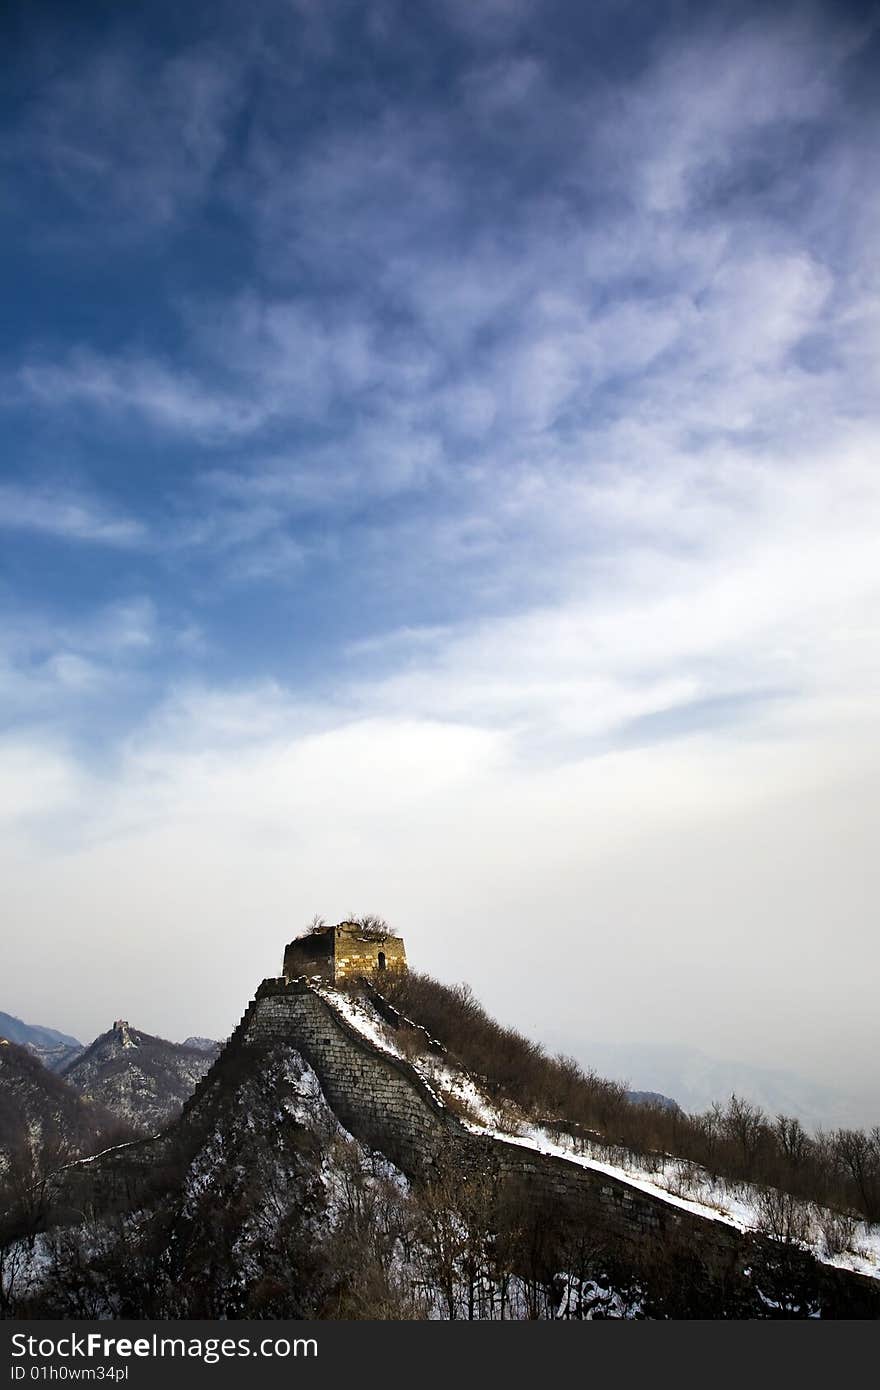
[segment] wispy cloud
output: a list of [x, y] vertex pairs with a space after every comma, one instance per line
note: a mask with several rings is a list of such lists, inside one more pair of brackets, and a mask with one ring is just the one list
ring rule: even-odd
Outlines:
[[[116, 928], [119, 892], [162, 882], [183, 950], [195, 955], [208, 920], [236, 958], [223, 987], [235, 1002], [254, 942], [237, 934], [243, 910], [268, 954], [291, 916], [363, 901], [421, 923], [426, 965], [500, 991], [493, 938], [462, 925], [504, 917], [535, 988], [528, 947], [535, 920], [557, 922], [573, 972], [628, 980], [613, 1007], [669, 1030], [667, 995], [685, 996], [683, 1028], [742, 1030], [734, 1004], [717, 1020], [717, 959], [743, 989], [754, 989], [754, 952], [787, 987], [756, 1046], [814, 1046], [798, 1027], [799, 998], [831, 988], [850, 1060], [864, 1040], [847, 1001], [852, 976], [823, 949], [830, 923], [851, 948], [864, 933], [875, 854], [868, 847], [880, 674], [879, 294], [874, 163], [877, 108], [869, 28], [821, 5], [775, 13], [710, 5], [683, 23], [679, 6], [481, 4], [322, 6], [302, 0], [243, 18], [223, 9], [218, 40], [166, 51], [127, 27], [78, 56], [28, 104], [5, 156], [19, 164], [17, 265], [50, 257], [3, 365], [3, 405], [22, 459], [49, 458], [82, 489], [20, 474], [0, 489], [0, 519], [8, 531], [67, 539], [58, 585], [38, 575], [18, 614], [5, 596], [0, 691], [17, 732], [0, 767], [12, 798], [31, 756], [40, 775], [9, 835], [33, 861], [66, 855], [56, 891], [102, 921], [102, 943], [126, 956]], [[40, 877], [40, 912], [17, 875], [16, 910], [50, 918], [54, 891]], [[550, 980], [542, 1017], [560, 1007]], [[126, 899], [139, 922], [150, 901]]]
[[173, 621], [162, 620], [152, 599], [142, 595], [89, 606], [85, 612], [52, 616], [31, 605], [5, 603], [0, 610], [0, 721], [22, 727], [51, 725], [53, 742], [57, 742], [60, 729], [77, 736], [99, 724], [104, 730], [108, 748], [111, 737], [118, 738], [129, 721], [119, 719], [121, 711], [139, 692], [152, 664], [172, 650], [199, 651], [200, 635], [196, 626], [175, 614]]
[[214, 440], [250, 434], [266, 420], [267, 407], [221, 389], [206, 387], [190, 373], [179, 373], [168, 363], [156, 358], [115, 359], [82, 349], [73, 351], [62, 362], [33, 360], [22, 366], [16, 376], [20, 395], [52, 410], [61, 411], [73, 406], [87, 406], [105, 414], [146, 420], [158, 428], [180, 432], [192, 438]]
[[95, 497], [57, 489], [8, 483], [0, 485], [0, 527], [37, 532], [69, 541], [91, 543], [122, 548], [136, 547], [143, 544], [147, 536], [147, 527], [136, 518], [117, 514]]
[[[195, 209], [205, 194], [224, 154], [241, 101], [245, 54], [200, 43], [172, 56], [123, 43], [93, 52], [57, 52], [55, 64], [42, 52], [27, 107], [27, 121], [10, 131], [5, 157], [17, 156], [29, 164], [29, 177], [50, 180], [71, 200], [72, 208], [91, 225], [100, 220], [112, 236], [139, 237], [167, 226]], [[43, 238], [54, 233], [44, 227]]]

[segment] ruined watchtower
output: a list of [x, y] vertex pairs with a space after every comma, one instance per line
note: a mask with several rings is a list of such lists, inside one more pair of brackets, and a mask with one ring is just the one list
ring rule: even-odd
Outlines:
[[303, 975], [310, 976], [318, 975], [332, 983], [348, 978], [389, 970], [407, 970], [404, 940], [385, 925], [347, 921], [336, 925], [319, 925], [302, 934], [286, 946], [284, 955], [283, 976], [288, 979]]

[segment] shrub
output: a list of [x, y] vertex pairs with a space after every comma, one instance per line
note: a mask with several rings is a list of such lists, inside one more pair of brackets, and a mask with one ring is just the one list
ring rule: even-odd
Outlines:
[[653, 1156], [674, 1155], [730, 1183], [750, 1182], [786, 1197], [764, 1197], [764, 1217], [772, 1229], [793, 1232], [802, 1226], [807, 1202], [835, 1209], [841, 1216], [839, 1229], [829, 1224], [830, 1242], [845, 1239], [847, 1214], [856, 1211], [868, 1222], [880, 1221], [880, 1127], [870, 1131], [842, 1130], [810, 1137], [798, 1120], [781, 1115], [771, 1119], [760, 1108], [735, 1095], [698, 1116], [655, 1104], [630, 1102], [622, 1084], [602, 1078], [569, 1056], [552, 1057], [538, 1044], [491, 1018], [465, 983], [449, 986], [419, 972], [388, 973], [381, 982], [382, 995], [441, 1042], [451, 1057], [473, 1075], [499, 1106], [508, 1101], [543, 1123], [575, 1138], [629, 1149], [651, 1164]]

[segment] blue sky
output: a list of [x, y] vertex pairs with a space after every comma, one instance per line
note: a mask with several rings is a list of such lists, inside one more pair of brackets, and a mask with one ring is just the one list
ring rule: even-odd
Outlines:
[[[117, 988], [76, 973], [77, 936], [140, 989], [144, 1025], [182, 1034], [227, 1029], [245, 981], [274, 970], [275, 948], [316, 911], [379, 910], [407, 931], [417, 963], [456, 978], [467, 953], [474, 985], [512, 1016], [525, 1007], [529, 932], [549, 913], [577, 973], [619, 979], [635, 953], [646, 979], [599, 1002], [591, 1036], [639, 1027], [720, 1051], [783, 1049], [810, 1068], [853, 1067], [871, 1038], [870, 1002], [850, 963], [870, 950], [878, 671], [878, 94], [879, 34], [872, 6], [437, 1], [430, 5], [265, 0], [254, 5], [13, 5], [5, 10], [2, 162], [0, 584], [0, 772], [11, 905], [23, 927], [6, 1008], [85, 1033]], [[189, 1020], [152, 958], [157, 941], [185, 971], [212, 935], [225, 943], [205, 1018]], [[77, 978], [81, 1003], [70, 1013], [31, 984], [36, 961], [57, 952]], [[684, 955], [688, 1003], [675, 1026], [650, 998], [658, 978], [677, 988]], [[503, 919], [523, 948], [503, 982], [493, 967]], [[827, 1009], [835, 1048], [804, 1043], [803, 1015]], [[743, 995], [774, 1024], [744, 1043]], [[546, 1033], [559, 1007], [549, 986], [527, 1023]], [[711, 1006], [719, 960], [730, 962], [723, 1007]], [[583, 998], [571, 996], [566, 1028], [582, 1027]]]

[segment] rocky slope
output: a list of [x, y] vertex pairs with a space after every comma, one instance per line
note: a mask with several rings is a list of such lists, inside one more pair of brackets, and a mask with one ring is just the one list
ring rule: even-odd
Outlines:
[[0, 1175], [8, 1171], [12, 1163], [24, 1164], [27, 1169], [36, 1165], [51, 1168], [71, 1157], [92, 1152], [122, 1137], [117, 1119], [102, 1106], [88, 1101], [63, 1080], [48, 1070], [26, 1047], [4, 1040], [0, 1045]]
[[130, 1027], [126, 1020], [117, 1020], [109, 1031], [102, 1034], [64, 1069], [63, 1076], [83, 1097], [101, 1103], [122, 1119], [143, 1131], [153, 1132], [170, 1122], [179, 1112], [200, 1078], [210, 1067], [219, 1051], [219, 1044], [200, 1039], [198, 1045], [177, 1044]]

